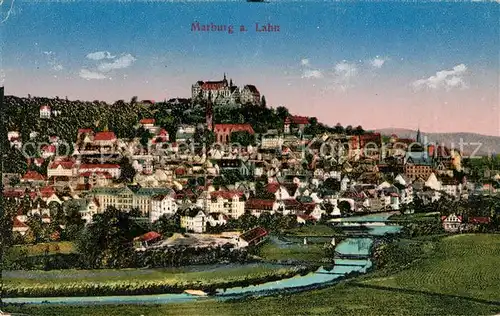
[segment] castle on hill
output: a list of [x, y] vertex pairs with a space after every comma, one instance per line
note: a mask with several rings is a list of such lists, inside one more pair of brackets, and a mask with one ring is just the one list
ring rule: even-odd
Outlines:
[[209, 98], [214, 105], [240, 105], [249, 103], [253, 105], [261, 105], [261, 95], [257, 88], [253, 85], [246, 85], [241, 88], [233, 84], [232, 78], [228, 81], [226, 78], [226, 73], [222, 81], [198, 81], [192, 85], [192, 100], [204, 100], [208, 102]]

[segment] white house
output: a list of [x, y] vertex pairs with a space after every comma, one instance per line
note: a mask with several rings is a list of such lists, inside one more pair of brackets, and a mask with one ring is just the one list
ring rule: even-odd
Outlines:
[[48, 165], [47, 172], [48, 177], [71, 177], [75, 175], [73, 168], [73, 167], [75, 163], [74, 161], [59, 161], [55, 160], [57, 161], [52, 162]]
[[181, 218], [181, 228], [187, 229], [185, 231], [197, 233], [202, 233], [206, 231], [207, 217], [204, 212], [200, 209], [188, 209], [185, 213]]
[[209, 213], [221, 213], [232, 218], [236, 219], [243, 215], [245, 210], [245, 203], [244, 192], [240, 191], [215, 191], [211, 192], [206, 192], [202, 203], [206, 212]]
[[46, 105], [44, 105], [40, 107], [40, 118], [42, 118], [47, 119], [51, 117], [51, 110], [50, 106]]
[[224, 214], [220, 213], [210, 213], [207, 219], [208, 222], [211, 226], [224, 225], [227, 223], [226, 217], [227, 218]]
[[113, 178], [119, 178], [121, 173], [120, 165], [116, 164], [82, 164], [79, 166], [74, 166], [73, 168], [77, 167], [76, 168], [79, 173], [92, 172], [90, 173], [102, 172], [106, 172], [110, 174]]
[[454, 214], [452, 214], [448, 216], [442, 216], [441, 219], [443, 227], [446, 231], [451, 232], [455, 232], [459, 231], [462, 225], [463, 221], [463, 220], [462, 216], [458, 216]]
[[12, 231], [20, 233], [23, 237], [29, 229], [29, 226], [19, 219], [20, 216], [16, 216], [14, 219]]
[[153, 198], [151, 204], [151, 211], [149, 215], [150, 222], [152, 223], [156, 221], [164, 215], [170, 216], [174, 215], [177, 211], [177, 204], [173, 195], [171, 194], [169, 195], [165, 194], [163, 195], [158, 195]]

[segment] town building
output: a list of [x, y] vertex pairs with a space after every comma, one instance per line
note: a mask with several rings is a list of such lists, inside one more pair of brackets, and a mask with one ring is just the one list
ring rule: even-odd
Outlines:
[[243, 131], [253, 135], [255, 133], [251, 125], [247, 123], [243, 124], [215, 124], [214, 131], [214, 132], [216, 136], [216, 142], [223, 143], [230, 143], [231, 141], [231, 134], [235, 132], [241, 132]]
[[136, 208], [145, 216], [149, 216], [152, 208], [152, 203], [153, 197], [162, 194], [168, 195], [172, 194], [172, 190], [168, 188], [145, 188], [129, 185], [131, 186], [113, 187], [94, 187], [89, 191], [88, 195], [96, 198], [100, 207], [99, 209], [101, 213], [110, 206], [116, 207], [118, 209], [130, 211], [129, 210]]
[[232, 79], [228, 81], [225, 74], [223, 80], [217, 81], [199, 81], [192, 85], [192, 100], [203, 100], [207, 101], [209, 100], [216, 105], [234, 105], [250, 103], [254, 105], [260, 105], [261, 99], [258, 89], [253, 85], [246, 85], [241, 89], [233, 84]]
[[161, 217], [165, 215], [170, 216], [174, 215], [177, 211], [177, 205], [175, 197], [175, 194], [172, 190], [171, 194], [164, 194], [158, 195], [153, 197], [151, 203], [151, 211], [149, 215], [149, 219], [151, 223], [155, 222]]

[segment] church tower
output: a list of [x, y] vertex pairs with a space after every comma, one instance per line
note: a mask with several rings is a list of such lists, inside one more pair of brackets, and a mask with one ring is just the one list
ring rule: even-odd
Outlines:
[[211, 93], [210, 91], [209, 96], [207, 101], [206, 110], [206, 122], [207, 128], [209, 131], [213, 131], [213, 107]]

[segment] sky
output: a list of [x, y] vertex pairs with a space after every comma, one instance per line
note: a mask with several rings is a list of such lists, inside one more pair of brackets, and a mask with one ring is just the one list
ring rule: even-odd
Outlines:
[[[362, 125], [365, 129], [384, 128], [418, 128], [426, 132], [470, 132], [500, 136], [499, 80], [500, 72], [500, 4], [495, 2], [441, 3], [410, 2], [358, 3], [348, 2], [271, 0], [267, 3], [248, 3], [244, 1], [180, 2], [67, 1], [63, 2], [4, 0], [1, 15], [1, 79], [7, 95], [27, 96], [66, 97], [70, 99], [115, 101], [136, 96], [140, 99], [162, 100], [177, 97], [190, 97], [191, 85], [198, 80], [221, 80], [224, 73], [237, 85], [255, 84], [270, 106], [286, 106], [294, 114], [312, 116], [327, 124]], [[194, 21], [202, 24], [233, 25], [234, 33], [192, 31]], [[256, 32], [256, 25], [279, 25], [279, 32]], [[245, 26], [247, 32], [240, 32], [241, 25]]]

